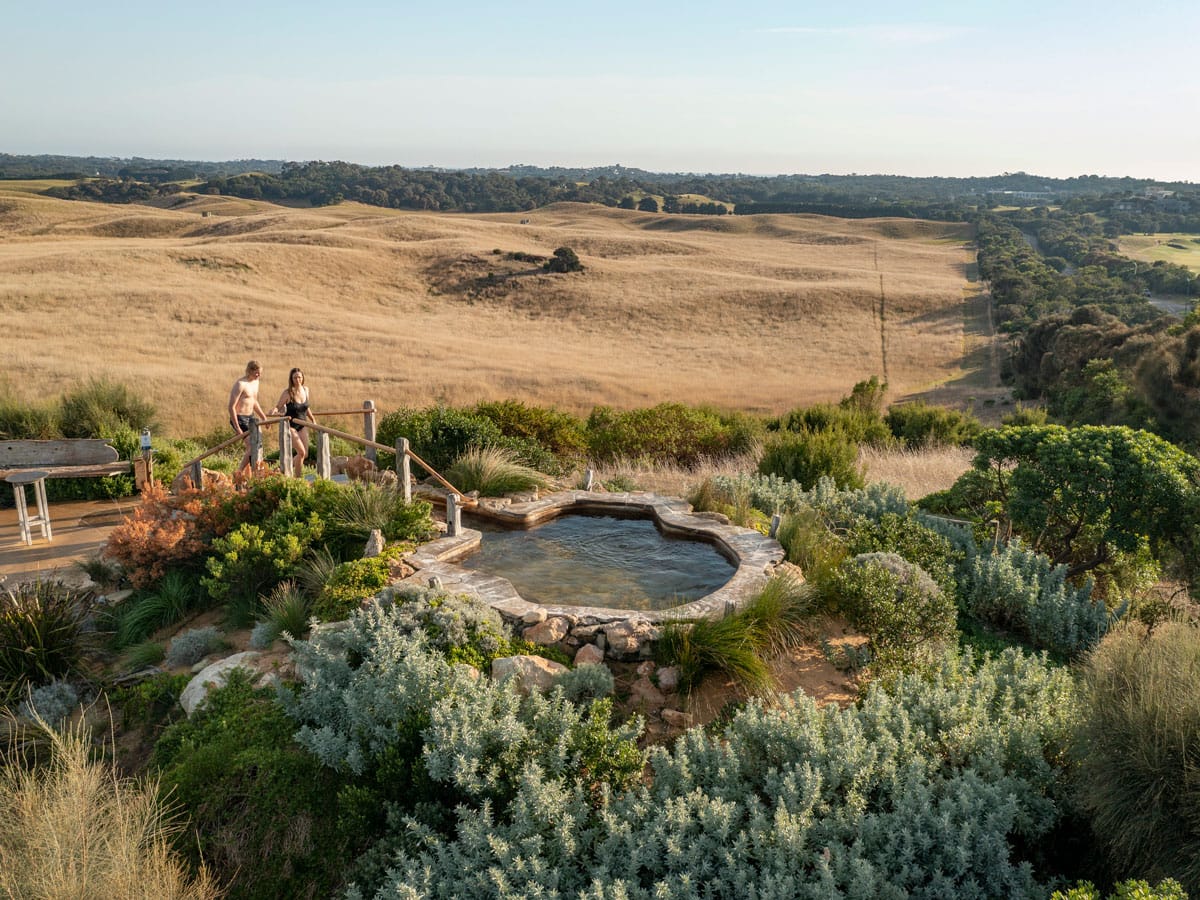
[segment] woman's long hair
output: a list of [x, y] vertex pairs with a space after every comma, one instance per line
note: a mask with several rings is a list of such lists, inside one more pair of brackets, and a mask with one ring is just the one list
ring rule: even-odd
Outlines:
[[[288, 392], [291, 403], [300, 403], [300, 388], [304, 383], [304, 375], [300, 368], [292, 368], [289, 373], [288, 380]], [[300, 383], [298, 386], [295, 382], [295, 375], [300, 375]]]

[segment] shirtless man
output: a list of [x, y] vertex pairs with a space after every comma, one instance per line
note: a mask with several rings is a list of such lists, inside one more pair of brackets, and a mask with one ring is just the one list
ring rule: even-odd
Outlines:
[[242, 435], [247, 447], [237, 473], [241, 476], [250, 465], [250, 449], [245, 437], [255, 416], [263, 420], [266, 416], [258, 401], [261, 372], [261, 367], [257, 361], [251, 359], [246, 366], [245, 375], [236, 381], [231, 389], [228, 408], [230, 423], [236, 433]]

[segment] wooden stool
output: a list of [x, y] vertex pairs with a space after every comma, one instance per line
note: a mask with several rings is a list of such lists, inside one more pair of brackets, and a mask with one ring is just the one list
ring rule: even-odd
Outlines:
[[[44, 540], [52, 541], [52, 532], [48, 512], [48, 502], [46, 498], [45, 479], [48, 473], [44, 471], [30, 470], [9, 475], [5, 480], [12, 485], [17, 509], [19, 528], [24, 544], [32, 545], [31, 527], [39, 524]], [[37, 512], [36, 516], [30, 517], [26, 497], [25, 486], [33, 484]]]

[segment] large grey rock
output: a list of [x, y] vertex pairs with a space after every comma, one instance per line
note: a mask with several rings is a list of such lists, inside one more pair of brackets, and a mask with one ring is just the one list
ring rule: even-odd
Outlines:
[[558, 616], [548, 618], [544, 621], [527, 628], [522, 635], [524, 639], [542, 645], [551, 645], [557, 643], [565, 638], [569, 630], [569, 623], [567, 619]]
[[253, 651], [245, 651], [217, 661], [206, 667], [193, 678], [184, 689], [180, 697], [180, 703], [189, 717], [202, 705], [211, 689], [224, 686], [232, 670], [239, 667], [253, 670], [252, 662], [259, 657], [260, 653]]
[[524, 694], [535, 690], [542, 692], [548, 691], [558, 677], [569, 669], [564, 665], [541, 657], [524, 655], [498, 658], [492, 662], [492, 677], [496, 682], [501, 682], [511, 677], [518, 679], [518, 687]]

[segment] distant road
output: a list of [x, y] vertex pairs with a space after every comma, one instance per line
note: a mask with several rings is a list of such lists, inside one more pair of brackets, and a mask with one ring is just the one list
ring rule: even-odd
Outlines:
[[1172, 299], [1151, 296], [1147, 299], [1151, 305], [1161, 310], [1181, 317], [1191, 310], [1195, 301]]

